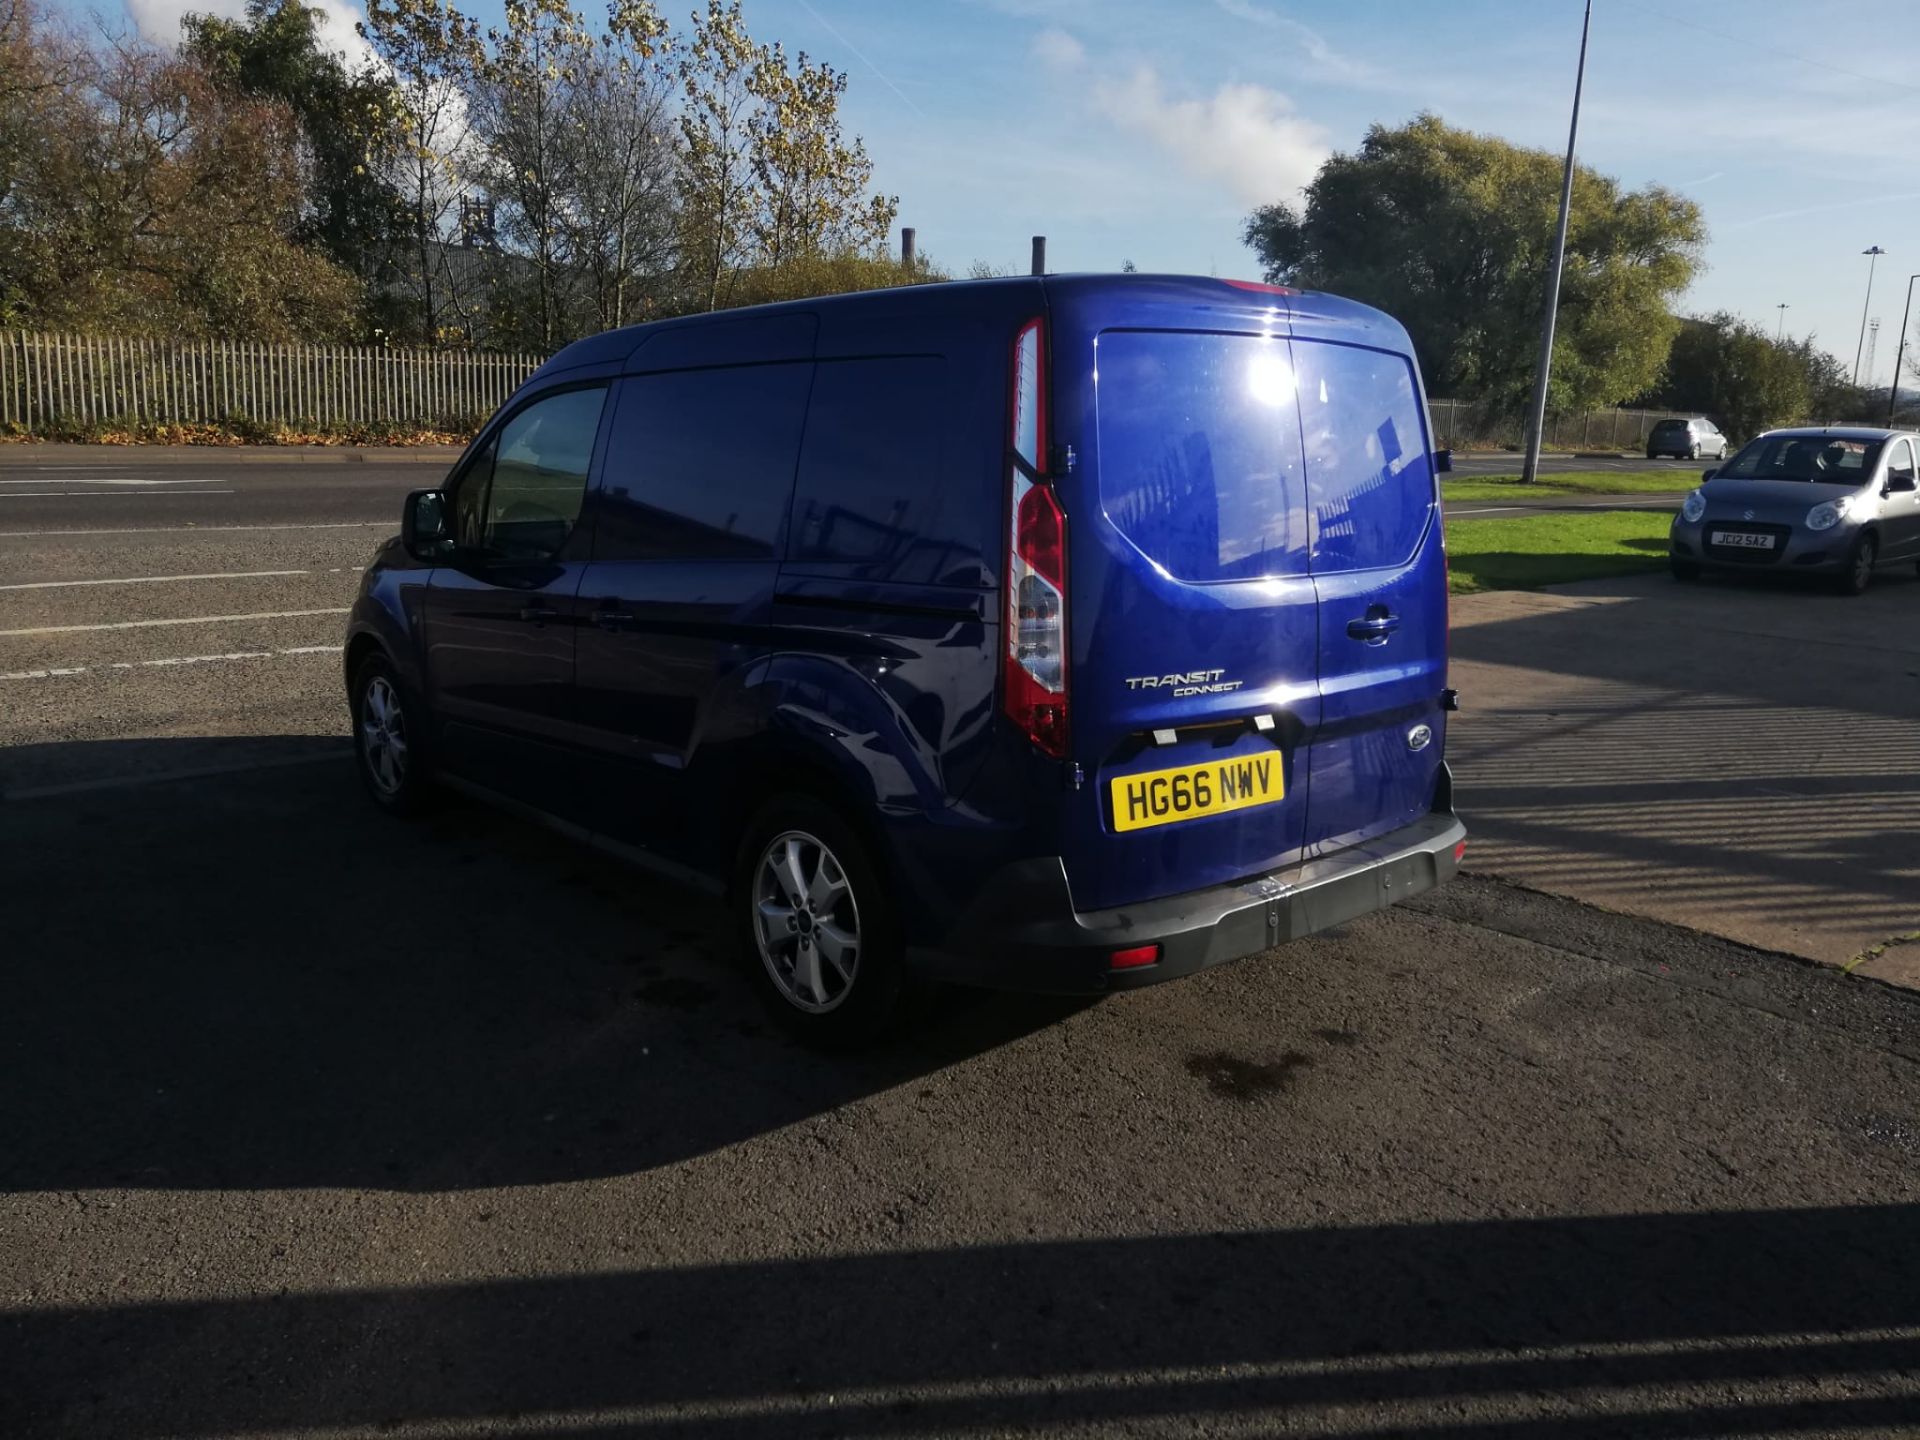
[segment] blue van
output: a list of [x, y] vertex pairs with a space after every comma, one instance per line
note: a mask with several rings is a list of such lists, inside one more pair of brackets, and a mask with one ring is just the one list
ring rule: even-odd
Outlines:
[[345, 667], [361, 774], [379, 805], [406, 812], [437, 782], [501, 803], [723, 895], [750, 968], [776, 1012], [809, 1038], [842, 1043], [875, 1034], [920, 979], [1091, 994], [1176, 978], [1369, 913], [1449, 879], [1465, 846], [1446, 764], [1447, 578], [1430, 430], [1408, 335], [1379, 311], [1327, 296], [1214, 279], [1125, 275], [1030, 278], [896, 289], [648, 324], [580, 340], [549, 360], [487, 424], [440, 489], [408, 496], [401, 533], [370, 565], [347, 629]]

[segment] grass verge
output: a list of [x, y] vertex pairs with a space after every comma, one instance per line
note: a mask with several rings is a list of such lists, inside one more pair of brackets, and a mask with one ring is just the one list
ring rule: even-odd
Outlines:
[[1522, 484], [1517, 476], [1442, 478], [1442, 496], [1450, 500], [1498, 500], [1525, 497], [1592, 494], [1599, 495], [1682, 493], [1700, 484], [1697, 470], [1647, 472], [1587, 471], [1553, 473], [1530, 485]]
[[1452, 594], [1466, 594], [1492, 590], [1525, 589], [1660, 569], [1666, 562], [1670, 516], [1640, 511], [1582, 511], [1566, 514], [1543, 514], [1510, 519], [1463, 519], [1446, 523]]

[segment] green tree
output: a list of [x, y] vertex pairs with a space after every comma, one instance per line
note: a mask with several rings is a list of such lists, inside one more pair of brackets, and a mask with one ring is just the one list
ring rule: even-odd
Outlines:
[[1669, 407], [1710, 415], [1738, 443], [1766, 429], [1808, 418], [1810, 398], [1806, 363], [1790, 346], [1778, 344], [1759, 328], [1723, 311], [1705, 318], [1682, 322], [1672, 345], [1660, 396]]
[[306, 199], [296, 239], [319, 247], [335, 262], [364, 280], [373, 281], [396, 239], [406, 234], [406, 208], [390, 179], [400, 140], [393, 84], [370, 65], [352, 69], [319, 39], [320, 11], [298, 0], [249, 0], [243, 18], [191, 13], [184, 19], [181, 55], [202, 65], [225, 90], [283, 104], [297, 122], [303, 149]]
[[[1380, 307], [1407, 325], [1432, 392], [1479, 399], [1493, 412], [1518, 413], [1530, 392], [1562, 170], [1561, 157], [1449, 126], [1425, 113], [1399, 129], [1373, 126], [1356, 152], [1332, 155], [1306, 190], [1305, 205], [1271, 204], [1252, 213], [1243, 232], [1271, 281], [1333, 291]], [[1706, 230], [1697, 205], [1656, 185], [1627, 192], [1611, 177], [1577, 166], [1549, 403], [1556, 412], [1616, 402], [1649, 388], [1658, 378], [1676, 327], [1667, 307], [1696, 274]]]

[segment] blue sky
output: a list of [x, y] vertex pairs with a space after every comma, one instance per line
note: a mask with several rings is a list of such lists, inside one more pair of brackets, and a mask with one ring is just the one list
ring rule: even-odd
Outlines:
[[[901, 222], [917, 227], [921, 248], [958, 272], [976, 259], [1025, 268], [1029, 235], [1046, 233], [1052, 269], [1115, 269], [1127, 258], [1143, 269], [1253, 276], [1258, 266], [1238, 236], [1247, 209], [1298, 190], [1328, 151], [1354, 148], [1371, 122], [1398, 123], [1427, 108], [1453, 123], [1558, 151], [1564, 147], [1579, 33], [1581, 0], [744, 0], [751, 32], [826, 59], [852, 76], [843, 117], [868, 142], [880, 187], [901, 197]], [[1784, 302], [1789, 333], [1812, 333], [1852, 365], [1867, 277], [1866, 246], [1883, 246], [1870, 313], [1883, 319], [1874, 374], [1889, 381], [1907, 278], [1920, 266], [1920, 6], [1881, 0], [1596, 0], [1579, 158], [1633, 186], [1658, 181], [1701, 203], [1711, 231], [1704, 274], [1682, 302], [1692, 312], [1728, 308], [1774, 331]], [[145, 31], [164, 38], [182, 8], [240, 9], [240, 0], [122, 0]], [[472, 13], [496, 24], [499, 0], [473, 0]], [[668, 0], [666, 14], [679, 19], [692, 0]]]

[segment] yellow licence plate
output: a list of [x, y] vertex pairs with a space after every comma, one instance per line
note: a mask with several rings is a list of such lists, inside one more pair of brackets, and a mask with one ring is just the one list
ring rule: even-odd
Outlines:
[[1114, 829], [1124, 832], [1198, 818], [1280, 801], [1285, 796], [1282, 759], [1277, 753], [1269, 756], [1228, 758], [1195, 765], [1114, 777], [1110, 782]]

